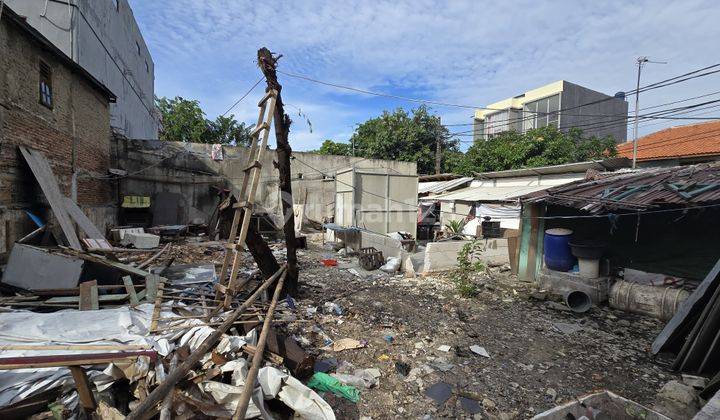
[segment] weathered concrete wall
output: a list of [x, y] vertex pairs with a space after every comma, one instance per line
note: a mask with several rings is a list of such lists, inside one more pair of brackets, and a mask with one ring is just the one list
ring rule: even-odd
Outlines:
[[104, 84], [117, 96], [117, 102], [111, 105], [111, 123], [114, 129], [128, 138], [157, 139], [158, 119], [154, 109], [154, 63], [127, 0], [72, 0], [69, 8], [67, 1], [25, 0], [5, 0], [6, 4], [19, 14], [27, 17], [27, 21], [67, 55]]
[[[451, 270], [458, 267], [458, 263], [457, 258], [458, 254], [465, 244], [469, 243], [469, 241], [446, 241], [442, 242], [431, 242], [426, 245], [423, 272], [428, 273]], [[508, 242], [507, 238], [484, 239], [485, 249], [481, 254], [481, 260], [490, 264], [504, 264], [509, 263]]]
[[[223, 146], [223, 161], [215, 161], [210, 158], [212, 145], [206, 144], [118, 139], [114, 141], [113, 151], [117, 168], [128, 171], [129, 175], [123, 178], [120, 185], [120, 194], [153, 196], [160, 192], [169, 192], [182, 194], [186, 202], [182, 223], [188, 222], [195, 218], [207, 219], [213, 211], [217, 203], [217, 199], [211, 187], [215, 185], [226, 185], [237, 190], [241, 188], [249, 148]], [[416, 163], [367, 159], [343, 156], [331, 156], [302, 152], [293, 152], [291, 167], [294, 204], [306, 204], [305, 214], [309, 219], [320, 221], [334, 214], [335, 196], [335, 184], [333, 177], [338, 170], [354, 165], [364, 168], [388, 168], [403, 174], [416, 173]], [[259, 208], [272, 215], [281, 215], [280, 194], [278, 187], [278, 173], [273, 163], [277, 160], [275, 150], [268, 150], [264, 154], [256, 202]]]
[[[49, 53], [43, 50], [13, 23], [4, 18], [0, 23], [0, 122], [0, 234], [0, 258], [8, 251], [13, 242], [36, 228], [23, 211], [30, 210], [45, 220], [52, 219], [43, 194], [18, 149], [18, 145], [25, 145], [41, 151], [47, 157], [60, 185], [62, 193], [75, 198], [101, 230], [115, 219], [114, 194], [111, 182], [99, 178], [106, 177], [109, 164], [110, 134], [108, 101], [92, 86]], [[52, 69], [53, 107], [49, 108], [39, 103], [39, 67], [40, 59]]]
[[625, 142], [627, 135], [627, 121], [628, 103], [623, 99], [616, 98], [608, 99], [607, 95], [564, 81], [564, 89], [561, 96], [561, 109], [570, 109], [566, 112], [560, 112], [560, 129], [565, 130], [574, 127], [582, 128], [585, 137], [595, 136], [602, 137], [612, 135], [617, 143]]

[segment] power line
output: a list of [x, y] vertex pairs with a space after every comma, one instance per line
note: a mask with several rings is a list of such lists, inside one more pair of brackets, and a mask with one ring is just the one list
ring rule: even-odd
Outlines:
[[[380, 92], [376, 92], [335, 83], [327, 82], [299, 74], [278, 70], [279, 73], [292, 77], [335, 88], [347, 90], [365, 94], [402, 100], [411, 102], [459, 108], [498, 111], [504, 111], [508, 109], [501, 109], [470, 105], [445, 102], [413, 98]], [[656, 82], [640, 88], [639, 91], [651, 90], [696, 78], [701, 77], [720, 72], [719, 70], [697, 75], [696, 73], [716, 67], [720, 67], [720, 63], [718, 63], [674, 77]], [[590, 102], [559, 110], [560, 111], [565, 111], [599, 103], [610, 100], [617, 99], [613, 95], [606, 98]], [[638, 88], [622, 92], [625, 96], [637, 94]], [[538, 111], [527, 111], [531, 113], [542, 114], [548, 114]], [[676, 79], [686, 77], [680, 81]]]
[[[639, 116], [639, 120], [647, 119], [656, 120], [654, 119], [681, 120], [687, 119], [700, 120], [713, 120], [719, 118], [711, 117], [680, 117], [666, 116], [672, 113], [682, 114], [678, 111], [683, 111], [700, 107], [720, 102], [720, 100], [713, 100], [691, 105], [660, 110], [645, 114]], [[617, 119], [611, 120], [590, 121], [580, 124], [573, 125], [572, 128], [580, 128], [587, 127], [596, 129], [605, 128], [610, 128], [614, 126], [632, 123], [636, 117], [629, 117], [616, 114]], [[462, 134], [476, 133], [475, 129], [452, 133], [454, 135]], [[494, 125], [488, 127], [493, 128], [507, 124], [498, 122]], [[678, 102], [680, 101], [677, 101], [655, 106], [651, 108], [654, 108]], [[517, 121], [525, 120], [527, 118], [518, 118]], [[567, 115], [559, 113], [560, 116]]]
[[243, 95], [221, 115], [224, 117], [253, 91], [261, 82], [265, 80], [265, 77], [263, 76]]
[[[648, 210], [620, 213], [611, 213], [600, 215], [553, 216], [521, 216], [517, 218], [492, 218], [495, 220], [515, 220], [520, 219], [525, 220], [542, 219], [546, 220], [557, 219], [576, 219], [599, 218], [606, 218], [610, 216], [616, 217], [623, 216], [635, 216], [643, 214], [648, 214], [665, 213], [709, 208], [720, 207], [720, 204], [711, 204], [709, 205], [702, 205], [671, 209]], [[335, 181], [351, 188], [356, 192], [370, 195], [385, 199], [406, 206], [421, 210], [421, 206], [400, 201], [365, 190], [356, 186], [340, 180], [335, 177]], [[327, 177], [330, 176], [317, 168], [299, 159], [295, 158], [295, 160]], [[445, 211], [444, 213], [465, 217], [469, 215], [458, 213]]]

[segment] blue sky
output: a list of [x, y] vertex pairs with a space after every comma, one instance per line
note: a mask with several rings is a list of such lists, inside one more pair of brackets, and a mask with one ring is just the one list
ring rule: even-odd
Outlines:
[[[563, 79], [609, 94], [634, 88], [636, 73], [635, 58], [643, 55], [669, 64], [646, 66], [643, 71], [643, 85], [720, 62], [720, 9], [714, 1], [514, 1], [342, 1], [258, 2], [227, 0], [129, 0], [155, 62], [156, 96], [196, 98], [211, 119], [222, 113], [258, 80], [260, 73], [254, 62], [257, 49], [264, 46], [283, 55], [278, 69], [306, 75], [316, 79], [385, 93], [462, 104], [482, 106], [557, 80]], [[290, 142], [295, 150], [316, 149], [324, 139], [348, 140], [356, 125], [389, 109], [414, 107], [418, 104], [343, 91], [280, 75], [286, 109], [293, 119]], [[720, 74], [641, 94], [641, 108], [720, 90]], [[256, 104], [263, 91], [259, 87], [232, 111], [239, 121], [252, 122], [257, 116]], [[471, 109], [431, 106], [446, 124], [471, 123]], [[641, 122], [641, 134], [690, 121]], [[304, 118], [298, 116], [298, 107], [312, 123], [312, 133]], [[720, 109], [706, 111], [705, 117], [720, 115]], [[720, 99], [718, 95], [683, 104]], [[452, 131], [462, 131], [466, 127], [450, 127]]]

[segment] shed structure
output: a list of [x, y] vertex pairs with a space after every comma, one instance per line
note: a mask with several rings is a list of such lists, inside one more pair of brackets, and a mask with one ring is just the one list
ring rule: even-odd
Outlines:
[[350, 227], [357, 227], [378, 233], [386, 234], [392, 232], [407, 232], [416, 237], [418, 210], [417, 196], [418, 192], [418, 176], [413, 174], [402, 174], [383, 168], [348, 168], [337, 172], [335, 180], [336, 191], [335, 210], [335, 223], [341, 226]]

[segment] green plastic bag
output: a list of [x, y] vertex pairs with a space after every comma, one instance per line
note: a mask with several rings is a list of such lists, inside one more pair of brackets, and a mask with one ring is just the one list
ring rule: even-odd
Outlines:
[[320, 391], [328, 391], [334, 394], [345, 398], [353, 403], [357, 403], [360, 399], [359, 392], [356, 388], [348, 385], [344, 385], [337, 379], [325, 373], [320, 372], [316, 372], [307, 384], [308, 387]]

